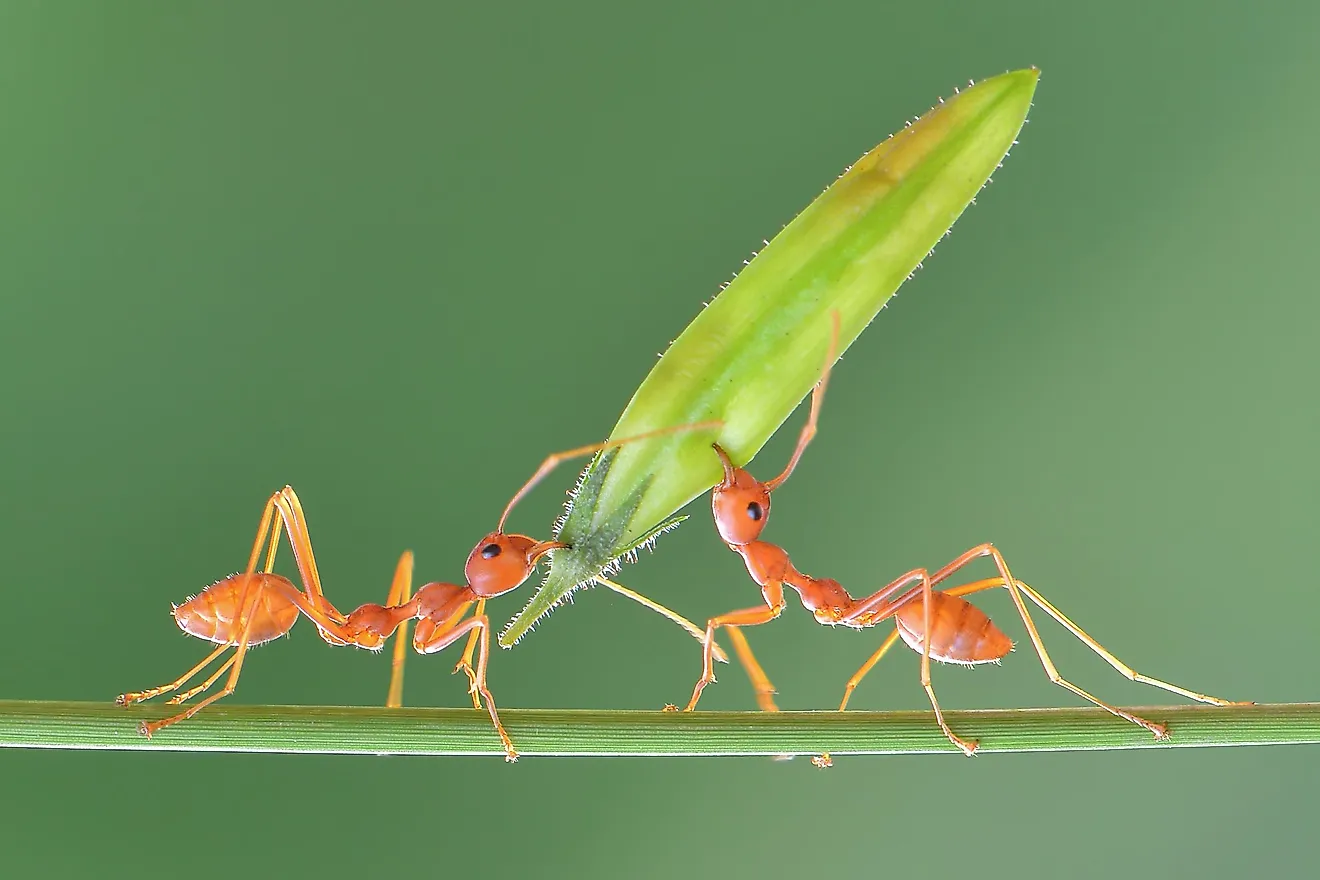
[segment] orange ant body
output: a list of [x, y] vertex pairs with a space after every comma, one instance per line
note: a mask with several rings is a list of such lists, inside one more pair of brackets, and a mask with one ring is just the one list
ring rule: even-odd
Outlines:
[[[465, 563], [466, 584], [427, 583], [410, 596], [413, 565], [412, 552], [402, 554], [385, 604], [366, 603], [345, 616], [324, 596], [301, 504], [292, 488], [287, 486], [267, 501], [246, 572], [223, 579], [172, 611], [177, 623], [186, 633], [218, 644], [210, 655], [175, 681], [148, 690], [121, 695], [116, 702], [127, 706], [180, 688], [232, 646], [235, 653], [202, 684], [172, 697], [168, 702], [177, 705], [210, 688], [228, 670], [230, 674], [225, 688], [175, 716], [142, 724], [139, 729], [147, 737], [165, 727], [184, 720], [234, 691], [247, 649], [287, 634], [301, 613], [313, 621], [324, 641], [335, 646], [352, 645], [376, 651], [400, 626], [387, 705], [400, 706], [407, 620], [418, 619], [411, 644], [419, 654], [435, 653], [468, 635], [469, 639], [462, 659], [453, 670], [466, 672], [475, 709], [481, 707], [481, 697], [510, 762], [518, 755], [502, 724], [486, 681], [491, 625], [483, 610], [486, 601], [514, 590], [527, 580], [542, 557], [567, 545], [558, 541], [538, 541], [525, 535], [504, 533], [504, 524], [516, 504], [562, 461], [666, 434], [722, 426], [714, 421], [661, 429], [556, 453], [548, 457], [508, 503], [496, 528], [477, 543]], [[289, 538], [306, 591], [299, 591], [289, 580], [272, 572], [282, 524]], [[610, 581], [605, 585], [671, 618], [700, 638], [700, 631], [683, 617]], [[255, 570], [263, 547], [268, 547], [264, 568]], [[475, 670], [472, 665], [474, 649], [478, 655]]]
[[[1222, 706], [1238, 704], [1194, 692], [1139, 674], [1107, 651], [1027, 585], [1014, 579], [1001, 553], [989, 542], [972, 548], [932, 574], [923, 568], [909, 571], [869, 596], [854, 599], [837, 580], [812, 578], [796, 569], [783, 548], [759, 539], [769, 516], [771, 495], [790, 476], [816, 432], [822, 400], [837, 347], [840, 319], [833, 315], [833, 335], [820, 380], [813, 389], [810, 413], [784, 472], [762, 483], [734, 463], [722, 446], [712, 445], [723, 466], [723, 479], [712, 491], [712, 510], [721, 539], [743, 558], [750, 576], [761, 587], [764, 604], [709, 619], [703, 651], [703, 672], [684, 711], [694, 710], [705, 686], [714, 680], [711, 648], [717, 628], [726, 627], [756, 690], [761, 709], [775, 712], [774, 690], [737, 627], [758, 625], [776, 619], [785, 608], [784, 585], [791, 587], [820, 624], [863, 629], [893, 618], [897, 628], [848, 682], [839, 711], [845, 710], [853, 689], [899, 638], [921, 655], [921, 681], [939, 725], [950, 741], [970, 757], [978, 743], [960, 738], [947, 725], [931, 684], [930, 660], [968, 665], [998, 662], [1012, 650], [1013, 642], [963, 596], [1001, 586], [1008, 590], [1050, 680], [1081, 697], [1152, 732], [1157, 739], [1168, 738], [1167, 728], [1105, 703], [1061, 677], [1046, 651], [1022, 598], [1023, 594], [1129, 679], [1150, 684], [1195, 700]], [[933, 588], [982, 556], [992, 558], [1000, 576], [940, 591]], [[828, 755], [815, 760], [828, 766]]]

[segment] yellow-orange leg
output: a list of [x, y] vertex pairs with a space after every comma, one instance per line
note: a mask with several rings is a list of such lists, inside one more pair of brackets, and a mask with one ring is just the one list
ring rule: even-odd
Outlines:
[[703, 669], [701, 677], [696, 684], [691, 698], [684, 711], [694, 710], [706, 685], [715, 681], [713, 666], [713, 647], [716, 630], [722, 626], [730, 625], [739, 626], [755, 626], [774, 620], [783, 612], [786, 604], [783, 597], [782, 584], [775, 582], [763, 586], [763, 594], [766, 604], [727, 613], [709, 620], [703, 644]]
[[861, 681], [895, 644], [900, 636], [896, 628], [883, 642], [880, 646], [849, 680], [845, 687], [844, 695], [837, 710], [841, 712], [846, 710], [852, 694]]
[[779, 710], [773, 698], [777, 691], [755, 657], [745, 636], [737, 625], [726, 624], [725, 629], [729, 636], [736, 654], [745, 670], [754, 689], [756, 700], [760, 709], [766, 712], [778, 712]]
[[[472, 665], [472, 660], [479, 640], [481, 636], [481, 631], [473, 630], [468, 637], [462, 657], [453, 669], [452, 674], [463, 672], [469, 680], [469, 693], [474, 709], [481, 709], [481, 697], [477, 677]], [[474, 612], [474, 616], [484, 616], [486, 601], [484, 598], [477, 601]]]
[[[1248, 702], [1230, 701], [1192, 691], [1140, 673], [1120, 660], [1063, 614], [1030, 586], [1015, 580], [1011, 595], [1019, 589], [1036, 605], [1129, 680], [1154, 686], [1199, 702], [1220, 706], [1252, 705]], [[1053, 682], [1117, 716], [1150, 730], [1159, 738], [1167, 737], [1167, 726], [1144, 719], [1099, 700], [1062, 677], [1045, 650], [1034, 623], [1024, 604], [1015, 599], [1015, 604], [1049, 679]], [[898, 635], [896, 630], [848, 682], [840, 708], [844, 710], [855, 687], [892, 646]], [[947, 590], [948, 595], [961, 597], [985, 590], [1008, 586], [1006, 580], [1001, 576], [981, 580]]]
[[[278, 545], [279, 531], [273, 520], [277, 494], [268, 500], [264, 508], [247, 566], [248, 576], [255, 572], [263, 546], [268, 546], [263, 573], [273, 570]], [[142, 691], [122, 694], [116, 700], [117, 704], [127, 706], [180, 688], [233, 645], [223, 643], [182, 676], [167, 684]], [[240, 605], [239, 623], [243, 630], [240, 649], [246, 651], [247, 632], [253, 611], [260, 598], [261, 590], [251, 591], [250, 580], [245, 583]], [[139, 732], [148, 737], [156, 731], [196, 712], [197, 706], [187, 712], [156, 722], [144, 722], [139, 725]], [[218, 676], [212, 676], [201, 689], [195, 688], [188, 692], [189, 697], [211, 685]], [[232, 658], [221, 667], [221, 672], [233, 666], [236, 658]], [[231, 675], [231, 692], [236, 675]], [[215, 698], [209, 698], [206, 703], [213, 702]]]
[[[846, 625], [870, 627], [892, 616], [909, 602], [921, 601], [923, 614], [923, 632], [931, 632], [933, 584], [948, 576], [975, 557], [964, 554], [960, 559], [942, 569], [933, 576], [925, 569], [914, 569], [897, 578], [870, 596], [858, 599], [840, 622]], [[969, 756], [975, 753], [977, 743], [956, 736], [946, 722], [933, 688], [930, 672], [930, 638], [923, 639], [921, 654], [920, 680], [941, 729], [952, 743]], [[920, 585], [904, 591], [907, 585], [918, 580]]]
[[[1029, 636], [1049, 679], [1053, 682], [1080, 697], [1114, 714], [1148, 730], [1159, 740], [1168, 739], [1168, 731], [1165, 725], [1147, 720], [1100, 700], [1062, 677], [1047, 652], [1023, 600], [1016, 581], [1012, 576], [1002, 555], [993, 544], [986, 543], [970, 549], [940, 571], [951, 573], [978, 558], [989, 556], [994, 562], [1028, 632]], [[929, 639], [924, 643], [929, 646]]]
[[506, 761], [513, 762], [517, 760], [518, 754], [499, 718], [497, 708], [487, 685], [487, 668], [489, 653], [489, 620], [485, 615], [469, 618], [453, 626], [428, 627], [425, 620], [418, 623], [414, 640], [414, 647], [419, 653], [428, 654], [435, 653], [454, 643], [470, 632], [480, 632], [475, 675], [476, 687], [481, 696], [485, 698], [487, 711], [506, 751]]
[[220, 644], [209, 655], [181, 676], [169, 683], [138, 692], [128, 692], [117, 697], [116, 701], [118, 705], [127, 706], [151, 699], [162, 694], [176, 690], [181, 687], [233, 645], [227, 644]]
[[[245, 588], [238, 619], [241, 634], [232, 657], [224, 665], [229, 667], [229, 676], [223, 689], [176, 715], [155, 721], [143, 722], [139, 725], [139, 732], [143, 735], [149, 737], [163, 728], [190, 718], [209, 705], [233, 693], [242, 670], [243, 661], [247, 652], [253, 614], [264, 590], [263, 586], [258, 586], [254, 591], [248, 583]], [[206, 682], [207, 688], [219, 677], [218, 673]]]
[[295, 591], [289, 598], [317, 627], [323, 639], [334, 646], [348, 644], [347, 638], [335, 631], [346, 619], [325, 597], [321, 588], [300, 503], [291, 487], [287, 486], [267, 500], [245, 572], [246, 577], [236, 620], [238, 638], [220, 646], [183, 676], [168, 684], [141, 692], [123, 694], [116, 701], [122, 705], [128, 705], [181, 687], [230, 647], [235, 647], [235, 654], [201, 685], [171, 699], [170, 704], [179, 704], [208, 689], [229, 669], [230, 675], [224, 689], [178, 715], [152, 722], [143, 722], [139, 727], [140, 732], [148, 737], [167, 726], [190, 718], [203, 708], [232, 693], [236, 686], [247, 650], [254, 613], [262, 598], [264, 587], [251, 588], [253, 577], [264, 546], [267, 554], [261, 572], [269, 574], [273, 569], [280, 538], [280, 525], [275, 522], [276, 511], [288, 536], [304, 580], [306, 595]]
[[[391, 662], [391, 675], [386, 704], [387, 708], [397, 708], [402, 706], [402, 699], [404, 679], [404, 669], [408, 648], [408, 619], [400, 623], [396, 633], [396, 639]], [[410, 600], [414, 563], [412, 551], [405, 551], [400, 557], [386, 602], [386, 606], [397, 606], [405, 604]]]
[[[1193, 700], [1221, 707], [1255, 705], [1250, 701], [1230, 701], [1196, 692], [1141, 674], [1117, 658], [1060, 612], [1032, 588], [1020, 581], [1016, 581], [1016, 586], [1024, 592], [1032, 601], [1121, 674], [1130, 680], [1157, 687]], [[1034, 624], [1027, 618], [1025, 622], [1030, 631], [1034, 631]]]
[[[974, 754], [979, 743], [975, 740], [965, 740], [955, 734], [945, 720], [934, 691], [931, 678], [930, 638], [924, 638], [921, 662], [921, 682], [931, 704], [938, 724], [949, 740], [969, 757]], [[932, 629], [932, 583], [929, 575], [922, 570], [921, 600], [923, 605], [923, 632], [930, 633]]]
[[195, 696], [209, 689], [234, 663], [236, 657], [232, 656], [224, 663], [202, 683], [188, 690], [175, 695], [166, 701], [166, 705], [181, 705]]

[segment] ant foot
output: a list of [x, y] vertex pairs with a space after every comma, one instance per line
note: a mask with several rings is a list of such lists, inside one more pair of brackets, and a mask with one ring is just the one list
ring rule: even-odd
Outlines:
[[662, 708], [662, 712], [671, 713], [675, 713], [679, 711], [678, 707], [674, 704], [670, 703], [666, 703]]
[[470, 687], [468, 692], [475, 693], [478, 688], [476, 674], [470, 664], [465, 661], [460, 661], [454, 668], [451, 674], [457, 674], [461, 672], [465, 674], [469, 680]]
[[822, 769], [826, 769], [833, 766], [832, 758], [828, 752], [826, 752], [812, 758], [811, 763], [816, 767]]
[[140, 735], [149, 739], [152, 737], [153, 732], [152, 725], [148, 722], [139, 722], [137, 730]]
[[1169, 731], [1167, 725], [1156, 723], [1152, 723], [1147, 726], [1152, 732], [1157, 741], [1166, 741], [1170, 739]]

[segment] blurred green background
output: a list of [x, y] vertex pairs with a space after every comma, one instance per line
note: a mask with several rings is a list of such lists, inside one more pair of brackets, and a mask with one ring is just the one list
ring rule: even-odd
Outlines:
[[[514, 489], [548, 451], [603, 438], [655, 358], [745, 257], [864, 151], [967, 80], [1035, 63], [1044, 71], [1031, 120], [1005, 169], [836, 371], [818, 442], [777, 501], [770, 532], [806, 570], [866, 591], [914, 565], [938, 565], [977, 541], [997, 541], [1018, 573], [1137, 669], [1232, 699], [1314, 700], [1314, 617], [1320, 605], [1304, 574], [1316, 521], [1316, 301], [1313, 278], [1318, 7], [1311, 4], [929, 3], [435, 6], [428, 4], [5, 4], [0, 7], [0, 457], [0, 531], [6, 568], [0, 698], [101, 700], [174, 677], [207, 650], [174, 628], [168, 606], [243, 565], [264, 497], [287, 481], [303, 496], [330, 595], [343, 607], [382, 597], [399, 551], [417, 550], [420, 578], [451, 579]], [[447, 760], [0, 751], [0, 858], [13, 874], [232, 877], [233, 871], [596, 877], [909, 875], [974, 870], [981, 876], [1240, 876], [1272, 866], [1291, 875], [1310, 863], [1316, 748], [839, 760], [832, 772], [762, 760]], [[686, 698], [700, 667], [696, 644], [661, 619], [600, 590], [557, 612], [517, 649], [494, 656], [490, 682], [502, 706], [650, 708]], [[374, 704], [384, 699], [387, 658], [325, 647], [308, 625], [252, 656], [234, 702]], [[696, 619], [754, 603], [757, 591], [696, 502], [693, 520], [620, 578]], [[825, 630], [794, 605], [780, 622], [748, 632], [788, 708], [827, 708], [882, 634]], [[946, 707], [1075, 705], [1021, 649], [999, 670], [935, 670]], [[1043, 634], [1065, 674], [1117, 703], [1160, 704], [1167, 695], [1125, 682], [1052, 625]], [[857, 692], [857, 708], [924, 708], [915, 655], [900, 649]], [[454, 652], [410, 661], [410, 704], [463, 705]], [[517, 513], [515, 527], [543, 536], [574, 474], [563, 471]], [[752, 708], [746, 678], [728, 669], [702, 708]], [[756, 460], [758, 474], [778, 471], [801, 415]], [[1015, 639], [1024, 636], [1003, 594], [981, 602]], [[520, 608], [528, 590], [491, 608], [501, 621]]]

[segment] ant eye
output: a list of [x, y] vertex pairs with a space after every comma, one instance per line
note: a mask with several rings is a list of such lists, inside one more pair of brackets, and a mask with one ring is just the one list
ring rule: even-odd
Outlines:
[[747, 506], [747, 516], [753, 521], [760, 521], [764, 514], [764, 512], [761, 504], [757, 502], [750, 502]]
[[501, 549], [499, 545], [494, 543], [492, 543], [483, 547], [481, 551], [481, 556], [485, 559], [491, 559], [500, 555]]

